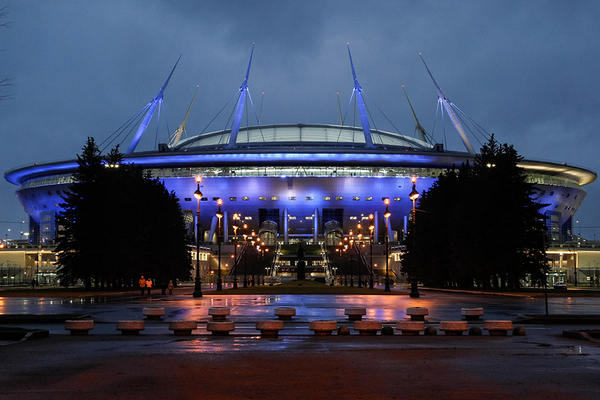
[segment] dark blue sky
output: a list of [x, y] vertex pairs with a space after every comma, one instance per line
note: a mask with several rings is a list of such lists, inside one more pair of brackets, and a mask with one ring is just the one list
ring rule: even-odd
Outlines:
[[[349, 41], [360, 84], [402, 134], [413, 136], [415, 126], [401, 87], [405, 85], [420, 122], [429, 132], [433, 130], [438, 94], [419, 58], [421, 51], [446, 96], [501, 142], [512, 144], [525, 158], [569, 163], [599, 171], [600, 84], [597, 67], [600, 60], [600, 2], [596, 1], [321, 1], [35, 1], [21, 0], [8, 4], [10, 28], [0, 28], [0, 78], [10, 77], [14, 86], [1, 89], [14, 98], [0, 103], [0, 171], [28, 164], [74, 158], [90, 135], [100, 143], [154, 97], [181, 53], [182, 58], [164, 95], [170, 131], [182, 121], [197, 84], [200, 89], [187, 125], [190, 136], [202, 130], [238, 89], [245, 73], [253, 41], [256, 45], [249, 85], [257, 109], [264, 91], [262, 123], [339, 123], [336, 91], [345, 109], [353, 86], [346, 45]], [[579, 222], [584, 236], [600, 235], [599, 183], [595, 182], [585, 187], [588, 194], [575, 218]], [[0, 221], [28, 220], [14, 194], [16, 187], [3, 180], [0, 184]], [[437, 141], [446, 141], [450, 149], [464, 150], [456, 133], [447, 126], [445, 139], [438, 119], [434, 135]], [[0, 222], [0, 235], [19, 238], [20, 225]], [[138, 149], [151, 150], [155, 141], [155, 127], [152, 123]], [[392, 126], [371, 106], [377, 128], [394, 131]], [[223, 129], [233, 105], [209, 129]], [[166, 142], [166, 130], [159, 132], [159, 142]]]

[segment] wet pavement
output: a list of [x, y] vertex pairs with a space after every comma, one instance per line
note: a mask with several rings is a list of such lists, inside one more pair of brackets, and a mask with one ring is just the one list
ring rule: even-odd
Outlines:
[[[600, 398], [600, 343], [563, 338], [562, 330], [600, 329], [589, 325], [524, 325], [526, 336], [493, 337], [488, 335], [451, 337], [440, 334], [436, 336], [360, 336], [351, 329], [351, 336], [316, 337], [307, 329], [310, 320], [337, 320], [339, 325], [352, 326], [343, 312], [346, 307], [363, 307], [368, 310], [365, 319], [382, 321], [384, 325], [395, 326], [396, 321], [406, 319], [407, 307], [427, 307], [430, 311], [425, 325], [436, 327], [441, 320], [461, 320], [461, 307], [484, 307], [484, 319], [517, 320], [522, 314], [545, 314], [544, 299], [525, 296], [497, 296], [424, 291], [418, 300], [405, 296], [271, 295], [208, 295], [198, 299], [177, 291], [172, 295], [141, 298], [131, 294], [82, 298], [44, 298], [0, 297], [0, 314], [68, 314], [89, 315], [96, 323], [89, 336], [71, 336], [62, 323], [42, 323], [31, 320], [25, 323], [7, 324], [0, 321], [0, 326], [49, 330], [50, 338], [0, 344], [0, 399], [42, 398], [46, 399], [145, 398], [158, 396], [170, 398], [276, 399], [289, 398], [421, 398], [425, 397], [502, 399], [527, 397], [532, 399], [576, 397], [583, 399]], [[600, 297], [550, 297], [548, 302], [550, 314], [600, 315]], [[274, 319], [274, 307], [295, 307], [297, 315], [275, 339], [261, 339], [255, 327], [256, 321]], [[232, 308], [229, 320], [236, 322], [235, 332], [229, 337], [213, 337], [205, 329], [209, 318], [208, 307], [225, 306]], [[160, 321], [146, 321], [146, 329], [138, 336], [123, 336], [116, 331], [116, 322], [122, 320], [142, 320], [143, 307], [164, 307], [166, 314]], [[199, 321], [198, 328], [190, 337], [173, 336], [167, 322], [188, 319]], [[483, 320], [468, 325], [482, 327]]]

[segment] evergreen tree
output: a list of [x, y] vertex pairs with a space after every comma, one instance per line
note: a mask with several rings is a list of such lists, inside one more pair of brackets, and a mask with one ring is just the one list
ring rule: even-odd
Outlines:
[[407, 249], [402, 260], [404, 273], [417, 278], [430, 286], [471, 288], [475, 285], [485, 288], [506, 288], [516, 291], [520, 286], [520, 281], [530, 275], [533, 279], [541, 279], [547, 266], [545, 262], [545, 230], [544, 217], [539, 210], [545, 206], [535, 201], [536, 193], [534, 185], [528, 182], [524, 170], [517, 165], [522, 159], [511, 145], [500, 145], [493, 137], [484, 145], [471, 166], [467, 163], [459, 168], [453, 168], [444, 172], [429, 190], [424, 192], [420, 198], [416, 224], [411, 224], [407, 238]]
[[117, 147], [103, 158], [93, 138], [89, 138], [78, 161], [79, 167], [61, 205], [64, 210], [57, 218], [59, 233], [57, 249], [61, 281], [66, 285], [73, 283], [78, 279], [84, 280], [87, 289], [91, 289], [93, 280], [98, 288], [109, 284], [114, 287], [135, 284], [140, 275], [156, 279], [157, 283], [171, 279], [187, 280], [190, 276], [190, 263], [185, 225], [178, 200], [173, 192], [169, 193], [162, 183], [137, 166], [122, 164], [122, 156]]

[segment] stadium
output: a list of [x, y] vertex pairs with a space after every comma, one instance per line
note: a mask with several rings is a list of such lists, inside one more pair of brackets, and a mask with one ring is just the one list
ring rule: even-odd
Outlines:
[[[361, 126], [310, 124], [288, 124], [241, 126], [248, 90], [248, 78], [252, 57], [235, 106], [233, 122], [228, 129], [188, 136], [185, 119], [168, 143], [160, 144], [155, 151], [134, 151], [156, 109], [160, 107], [170, 76], [154, 99], [131, 120], [138, 124], [136, 133], [124, 156], [124, 162], [143, 166], [177, 195], [191, 230], [198, 224], [202, 246], [202, 273], [207, 277], [216, 270], [215, 243], [222, 242], [224, 255], [236, 259], [221, 266], [225, 273], [240, 273], [241, 253], [237, 253], [233, 243], [258, 238], [272, 253], [265, 266], [270, 275], [293, 275], [294, 260], [284, 256], [297, 242], [322, 249], [309, 272], [315, 276], [332, 279], [337, 272], [331, 267], [332, 247], [343, 248], [345, 241], [355, 241], [358, 270], [350, 274], [381, 275], [387, 263], [391, 273], [399, 270], [398, 253], [414, 205], [410, 194], [428, 189], [443, 170], [473, 160], [476, 152], [468, 141], [463, 126], [469, 121], [456, 106], [446, 98], [432, 76], [438, 95], [439, 108], [444, 109], [468, 151], [449, 151], [442, 144], [431, 142], [415, 116], [416, 138], [371, 128], [363, 90], [359, 85], [349, 52], [354, 80], [353, 101], [360, 115]], [[62, 194], [67, 190], [78, 164], [73, 159], [59, 162], [32, 165], [7, 171], [4, 179], [18, 186], [16, 195], [30, 219], [30, 243], [51, 245], [56, 237], [55, 215], [61, 211]], [[586, 196], [584, 186], [596, 180], [595, 172], [581, 167], [544, 161], [523, 160], [520, 165], [537, 188], [539, 201], [548, 205], [541, 211], [547, 215], [550, 244], [559, 245], [570, 240], [573, 216]], [[221, 232], [216, 214], [221, 207], [223, 214]], [[193, 193], [198, 189], [203, 193], [200, 201]], [[238, 265], [237, 272], [230, 265]]]

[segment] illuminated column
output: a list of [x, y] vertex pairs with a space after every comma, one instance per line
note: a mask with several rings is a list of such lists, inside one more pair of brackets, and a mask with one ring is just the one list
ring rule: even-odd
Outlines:
[[286, 206], [283, 211], [283, 220], [284, 240], [284, 244], [288, 244], [289, 242], [288, 223], [288, 210]]
[[223, 243], [228, 243], [228, 215], [227, 211], [223, 212], [224, 215], [223, 220]]
[[313, 223], [313, 244], [317, 244], [318, 242], [318, 226], [319, 214], [318, 208], [315, 208], [314, 210]]
[[374, 216], [374, 224], [375, 228], [374, 229], [374, 241], [377, 243], [379, 243], [379, 235], [378, 224], [379, 220], [378, 217], [378, 213], [379, 212], [375, 211]]

